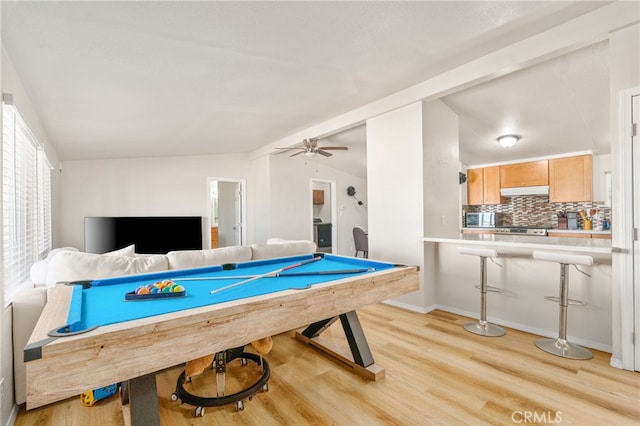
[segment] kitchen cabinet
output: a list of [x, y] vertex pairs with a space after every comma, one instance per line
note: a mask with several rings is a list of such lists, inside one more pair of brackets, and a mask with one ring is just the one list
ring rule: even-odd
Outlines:
[[312, 194], [313, 204], [316, 205], [323, 205], [324, 203], [324, 191], [322, 190], [313, 190]]
[[525, 162], [500, 166], [500, 188], [513, 188], [535, 186], [544, 186], [549, 185], [549, 160], [541, 160], [539, 161]]
[[467, 170], [467, 189], [468, 205], [496, 204], [500, 204], [504, 202], [503, 198], [500, 194], [500, 166], [471, 169]]
[[593, 175], [592, 155], [583, 155], [577, 156], [553, 159], [549, 160], [549, 202], [569, 202], [592, 201]]

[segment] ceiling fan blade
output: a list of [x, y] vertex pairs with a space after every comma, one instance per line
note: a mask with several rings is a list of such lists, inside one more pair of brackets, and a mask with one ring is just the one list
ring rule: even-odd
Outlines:
[[327, 152], [323, 150], [325, 149], [319, 148], [317, 152], [322, 155], [326, 157], [329, 157], [333, 155], [332, 153]]
[[305, 150], [300, 150], [300, 151], [294, 154], [290, 155], [290, 157], [296, 156], [301, 154], [307, 151]]
[[338, 146], [336, 147], [322, 147], [319, 149], [328, 150], [348, 150], [348, 147], [342, 146]]

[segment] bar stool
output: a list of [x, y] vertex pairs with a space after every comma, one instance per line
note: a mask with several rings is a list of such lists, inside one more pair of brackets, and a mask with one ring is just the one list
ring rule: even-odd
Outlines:
[[493, 337], [498, 337], [506, 334], [504, 329], [496, 325], [488, 323], [486, 319], [486, 311], [487, 291], [498, 292], [502, 290], [487, 285], [487, 275], [486, 262], [487, 258], [493, 259], [500, 256], [496, 250], [484, 248], [458, 247], [457, 249], [459, 253], [469, 255], [478, 256], [480, 260], [481, 283], [479, 287], [481, 295], [481, 311], [479, 321], [467, 322], [463, 326], [466, 330], [472, 333], [484, 336]]
[[590, 266], [594, 264], [592, 256], [534, 251], [533, 254], [534, 259], [544, 261], [555, 262], [560, 263], [560, 294], [558, 298], [552, 297], [545, 297], [550, 300], [558, 301], [560, 307], [559, 312], [559, 337], [555, 339], [549, 338], [545, 338], [537, 339], [535, 343], [538, 348], [549, 353], [562, 357], [571, 359], [582, 360], [590, 359], [594, 356], [589, 350], [581, 346], [568, 342], [566, 337], [567, 323], [567, 312], [569, 304], [575, 304], [585, 306], [586, 304], [582, 302], [569, 299], [568, 278], [567, 266], [574, 265], [578, 271], [590, 277], [590, 275], [578, 269], [576, 265]]

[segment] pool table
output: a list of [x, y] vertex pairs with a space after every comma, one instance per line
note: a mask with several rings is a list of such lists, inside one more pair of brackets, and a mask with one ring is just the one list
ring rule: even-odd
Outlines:
[[[313, 254], [191, 269], [177, 270], [58, 284], [54, 288], [25, 350], [27, 378], [27, 410], [115, 383], [130, 381], [132, 420], [134, 392], [147, 393], [150, 399], [140, 405], [157, 404], [154, 373], [193, 359], [243, 345], [263, 337], [305, 327], [299, 336], [310, 343], [337, 318], [341, 319], [356, 367], [364, 370], [376, 368], [355, 312], [356, 308], [418, 290], [418, 271], [416, 267], [328, 254]], [[168, 279], [185, 287], [184, 293], [168, 297], [152, 297], [128, 300], [137, 287]]]

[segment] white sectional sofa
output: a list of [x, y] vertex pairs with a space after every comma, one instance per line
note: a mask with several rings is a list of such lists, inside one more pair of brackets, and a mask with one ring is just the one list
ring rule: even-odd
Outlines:
[[35, 286], [23, 290], [13, 297], [13, 339], [15, 396], [17, 405], [25, 402], [26, 380], [23, 352], [47, 299], [47, 290], [59, 282], [104, 278], [142, 273], [242, 262], [253, 260], [301, 255], [316, 252], [315, 242], [303, 240], [291, 240], [271, 239], [265, 244], [255, 244], [248, 246], [237, 246], [214, 249], [177, 251], [170, 252], [165, 255], [146, 255], [136, 254], [134, 246], [101, 255], [82, 252], [70, 247], [52, 250], [47, 258], [34, 264], [31, 269], [31, 280]]

